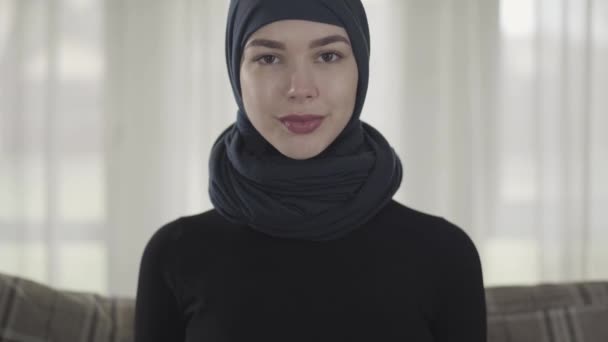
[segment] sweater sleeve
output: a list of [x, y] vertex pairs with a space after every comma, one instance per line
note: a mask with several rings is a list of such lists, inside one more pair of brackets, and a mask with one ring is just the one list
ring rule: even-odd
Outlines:
[[146, 244], [140, 264], [135, 307], [135, 342], [175, 342], [184, 341], [185, 328], [179, 306], [172, 276], [175, 272], [172, 261], [175, 257], [173, 246], [176, 238], [178, 221], [166, 225], [157, 230]]
[[433, 333], [437, 342], [459, 341], [476, 342], [485, 342], [487, 338], [487, 326], [485, 294], [480, 258], [474, 243], [463, 230], [445, 220], [450, 228], [445, 236], [439, 239], [440, 253], [440, 268], [438, 274], [437, 286], [438, 290], [436, 306], [436, 317], [433, 327]]

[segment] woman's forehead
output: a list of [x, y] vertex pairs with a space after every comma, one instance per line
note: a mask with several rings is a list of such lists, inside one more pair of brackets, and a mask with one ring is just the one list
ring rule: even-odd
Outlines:
[[252, 34], [247, 41], [247, 45], [257, 39], [264, 39], [296, 44], [303, 43], [307, 44], [319, 39], [329, 36], [341, 36], [345, 39], [347, 44], [351, 44], [345, 29], [339, 26], [323, 23], [313, 21], [289, 19], [272, 22], [261, 27]]

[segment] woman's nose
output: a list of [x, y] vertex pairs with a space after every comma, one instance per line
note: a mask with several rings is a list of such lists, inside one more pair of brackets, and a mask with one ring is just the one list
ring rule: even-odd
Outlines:
[[299, 101], [304, 100], [318, 96], [318, 90], [315, 83], [314, 76], [312, 72], [309, 67], [303, 66], [296, 66], [291, 70], [290, 77], [290, 81], [288, 93], [289, 99]]

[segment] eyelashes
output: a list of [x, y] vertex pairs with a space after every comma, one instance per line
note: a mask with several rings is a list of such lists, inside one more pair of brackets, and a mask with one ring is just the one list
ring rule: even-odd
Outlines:
[[[335, 63], [339, 61], [345, 57], [342, 54], [336, 51], [323, 52], [317, 57], [322, 59], [322, 63], [326, 64], [330, 64]], [[274, 61], [280, 60], [278, 56], [270, 54], [264, 54], [266, 55], [261, 55], [254, 58], [253, 61], [262, 65], [271, 65], [278, 64]], [[329, 56], [332, 58], [328, 59], [322, 57], [326, 57]]]

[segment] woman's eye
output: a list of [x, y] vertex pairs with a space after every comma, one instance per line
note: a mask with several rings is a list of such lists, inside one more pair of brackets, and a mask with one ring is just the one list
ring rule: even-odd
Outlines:
[[[339, 53], [332, 52], [328, 52], [320, 55], [324, 62], [325, 62], [329, 63], [334, 62], [341, 58], [341, 55], [337, 54]], [[333, 57], [336, 57], [334, 60]]]
[[270, 55], [265, 55], [256, 59], [256, 61], [260, 62], [261, 60], [262, 64], [274, 64], [273, 62], [276, 58], [276, 56]]
[[[335, 52], [328, 52], [320, 55], [320, 57], [324, 63], [332, 63], [337, 61], [343, 57], [339, 54]], [[255, 61], [264, 65], [269, 65], [276, 64], [278, 59], [277, 56], [271, 55], [264, 55], [255, 59]]]

